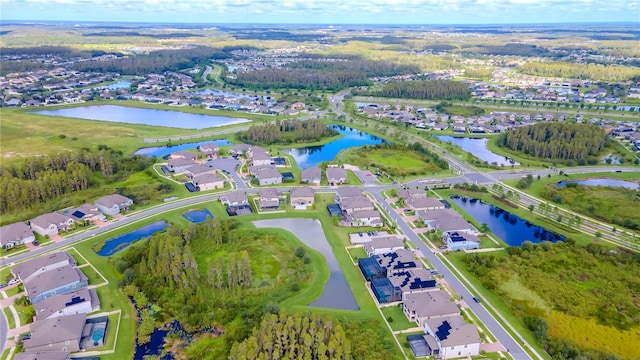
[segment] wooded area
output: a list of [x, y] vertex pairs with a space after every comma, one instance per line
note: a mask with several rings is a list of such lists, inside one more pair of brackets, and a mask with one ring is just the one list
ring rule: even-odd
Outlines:
[[354, 95], [400, 98], [442, 100], [467, 100], [470, 96], [470, 91], [464, 83], [458, 81], [444, 80], [416, 80], [412, 81], [402, 81], [390, 82], [383, 85], [382, 89], [378, 91], [374, 90], [370, 91], [359, 91]]
[[[640, 326], [640, 280], [637, 275], [640, 271], [640, 258], [637, 254], [621, 249], [614, 250], [595, 243], [582, 246], [569, 239], [565, 242], [534, 244], [526, 241], [522, 247], [508, 247], [506, 255], [478, 254], [465, 255], [463, 260], [467, 268], [480, 279], [483, 285], [500, 296], [511, 310], [533, 333], [554, 359], [634, 359], [640, 356], [636, 341], [629, 341]], [[556, 312], [578, 319], [594, 319], [606, 332], [594, 333], [592, 328], [575, 328], [570, 332], [552, 335], [546, 331], [556, 326], [555, 321], [567, 321], [566, 317], [552, 316]], [[607, 343], [601, 342], [605, 337]]]
[[521, 152], [537, 158], [564, 161], [576, 161], [578, 165], [586, 165], [589, 158], [593, 158], [603, 151], [607, 142], [607, 137], [604, 129], [588, 124], [554, 123], [539, 123], [531, 126], [520, 127], [500, 134], [497, 140], [497, 145], [502, 147]]
[[292, 120], [285, 120], [251, 126], [248, 130], [237, 134], [238, 138], [245, 142], [256, 145], [286, 144], [319, 141], [326, 137], [335, 136], [339, 134], [337, 131], [327, 126], [324, 122], [314, 119], [304, 121]]
[[0, 166], [0, 213], [5, 214], [32, 208], [69, 193], [85, 190], [94, 185], [100, 180], [108, 182], [118, 182], [130, 173], [143, 171], [153, 163], [153, 159], [140, 156], [127, 157], [123, 155], [121, 151], [116, 151], [106, 146], [99, 146], [97, 151], [88, 150], [55, 154], [28, 158], [8, 166]]
[[604, 81], [625, 81], [640, 77], [640, 68], [636, 67], [630, 67], [606, 65], [594, 64], [580, 64], [560, 62], [530, 62], [522, 65], [521, 72], [526, 74], [547, 77], [554, 77], [580, 79], [587, 80], [585, 79]]

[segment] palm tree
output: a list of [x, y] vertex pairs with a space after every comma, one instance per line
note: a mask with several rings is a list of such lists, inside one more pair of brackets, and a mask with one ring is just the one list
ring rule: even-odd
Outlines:
[[481, 232], [485, 233], [485, 234], [490, 232], [490, 229], [488, 225], [489, 224], [483, 223], [481, 225]]

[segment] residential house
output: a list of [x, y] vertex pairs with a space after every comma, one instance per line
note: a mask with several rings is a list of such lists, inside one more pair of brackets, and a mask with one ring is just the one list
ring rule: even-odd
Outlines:
[[66, 352], [23, 352], [15, 354], [12, 360], [70, 360], [70, 353]]
[[347, 199], [348, 199], [356, 197], [361, 197], [362, 195], [362, 191], [360, 188], [350, 187], [344, 187], [346, 188], [341, 188], [337, 189], [334, 199], [336, 203], [340, 204]]
[[426, 191], [421, 189], [404, 189], [400, 190], [398, 190], [397, 189], [396, 196], [401, 199], [418, 198], [426, 198], [427, 196]]
[[55, 318], [56, 317], [78, 314], [86, 314], [100, 310], [100, 302], [95, 289], [82, 288], [80, 290], [65, 294], [50, 297], [43, 300], [34, 305], [37, 321]]
[[227, 206], [238, 206], [247, 205], [249, 204], [247, 196], [243, 193], [239, 191], [235, 191], [230, 193], [226, 194], [220, 196], [221, 203]]
[[185, 172], [187, 168], [196, 164], [193, 160], [184, 158], [178, 158], [176, 159], [172, 159], [168, 161], [168, 163], [167, 167], [170, 172], [176, 173], [176, 174]]
[[199, 146], [198, 145], [198, 150], [206, 156], [210, 158], [212, 158], [216, 156], [219, 150], [219, 146], [214, 143], [206, 143], [208, 144], [203, 144]]
[[78, 314], [76, 315], [64, 316], [51, 319], [33, 322], [30, 327], [31, 338], [23, 341], [24, 351], [31, 352], [75, 352], [80, 351], [80, 342], [85, 325], [86, 319], [86, 314]]
[[120, 212], [127, 211], [133, 204], [133, 200], [119, 194], [112, 194], [98, 199], [95, 203], [99, 210], [103, 212], [105, 215], [109, 215], [113, 216], [119, 214]]
[[187, 159], [193, 161], [197, 160], [199, 156], [195, 153], [186, 151], [178, 151], [173, 153], [172, 152], [169, 156], [170, 161], [171, 160], [180, 159]]
[[307, 168], [302, 170], [301, 175], [301, 182], [306, 183], [317, 185], [321, 184], [321, 169], [316, 167], [312, 168]]
[[57, 234], [61, 231], [68, 231], [72, 227], [74, 223], [73, 219], [65, 215], [55, 212], [44, 214], [39, 216], [35, 218], [30, 221], [31, 229], [37, 233], [43, 236], [52, 236]]
[[424, 221], [429, 230], [436, 230], [438, 229], [444, 232], [463, 232], [472, 234], [477, 233], [477, 230], [465, 220], [455, 211], [451, 209], [438, 209], [436, 210], [421, 210], [416, 212], [416, 214], [420, 219]]
[[410, 209], [415, 211], [422, 210], [428, 210], [445, 209], [445, 205], [437, 199], [424, 197], [422, 198], [416, 198], [410, 197], [412, 198], [405, 199], [405, 206]]
[[279, 208], [280, 198], [280, 193], [278, 190], [269, 188], [270, 189], [264, 189], [260, 190], [259, 197], [259, 206], [261, 211], [277, 210]]
[[363, 258], [358, 260], [358, 265], [366, 280], [369, 281], [374, 278], [383, 278], [394, 272], [406, 269], [418, 268], [420, 265], [413, 252], [405, 249], [400, 249], [393, 252], [387, 253], [380, 255], [375, 255], [368, 258]]
[[409, 321], [414, 322], [419, 326], [424, 326], [425, 321], [429, 319], [455, 316], [460, 314], [460, 309], [455, 303], [450, 301], [450, 296], [447, 292], [438, 290], [423, 292], [408, 294], [403, 302], [403, 311]]
[[35, 236], [32, 230], [29, 226], [22, 222], [17, 222], [0, 227], [0, 244], [3, 248], [8, 249], [27, 243], [31, 243], [35, 240]]
[[346, 218], [346, 222], [351, 226], [369, 226], [378, 227], [383, 226], [384, 223], [379, 212], [376, 210], [355, 210], [350, 213]]
[[296, 209], [305, 210], [308, 206], [312, 206], [314, 203], [314, 198], [315, 198], [313, 190], [311, 188], [304, 186], [306, 187], [298, 187], [291, 190], [290, 195], [290, 204]]
[[422, 268], [414, 268], [396, 272], [384, 278], [375, 278], [371, 279], [371, 287], [372, 291], [379, 303], [386, 303], [399, 302], [405, 300], [408, 294], [430, 291], [437, 289], [436, 280], [432, 279], [430, 272]]
[[444, 359], [468, 357], [479, 355], [480, 349], [480, 337], [477, 328], [471, 324], [467, 324], [462, 316], [452, 316], [454, 317], [427, 319], [424, 324], [426, 333], [425, 338], [431, 337], [431, 339], [425, 339], [427, 346], [427, 356], [435, 356]]
[[89, 222], [97, 220], [102, 216], [102, 213], [96, 205], [88, 204], [84, 204], [80, 206], [71, 209], [67, 212], [74, 221], [79, 222]]
[[443, 240], [446, 245], [448, 250], [452, 251], [465, 250], [480, 249], [480, 239], [474, 235], [469, 233], [449, 232], [443, 232]]
[[24, 288], [31, 303], [36, 304], [46, 298], [75, 291], [87, 286], [88, 280], [86, 276], [78, 269], [69, 265], [66, 265], [55, 269], [43, 272], [31, 277], [23, 282]]
[[261, 147], [257, 146], [251, 146], [251, 147], [247, 149], [246, 154], [248, 158], [253, 159], [258, 155], [265, 155], [269, 156], [269, 152], [265, 149]]
[[376, 237], [371, 239], [371, 241], [364, 243], [364, 249], [368, 256], [381, 255], [381, 254], [393, 252], [397, 250], [404, 249], [404, 240], [396, 236], [382, 236], [380, 237]]
[[329, 183], [332, 186], [340, 184], [344, 184], [348, 182], [348, 179], [346, 171], [342, 168], [336, 167], [328, 167], [326, 170], [326, 176]]
[[196, 164], [190, 166], [185, 169], [185, 175], [188, 179], [192, 179], [197, 176], [207, 174], [216, 174], [216, 170], [215, 168], [200, 164]]
[[255, 152], [257, 153], [253, 153], [252, 160], [252, 165], [255, 166], [260, 166], [271, 165], [272, 160], [270, 155], [268, 153], [264, 152]]
[[200, 191], [204, 191], [224, 188], [225, 180], [217, 174], [205, 173], [206, 174], [196, 175], [192, 180], [193, 185], [199, 188]]
[[349, 215], [356, 211], [363, 211], [367, 210], [372, 211], [374, 210], [374, 206], [371, 200], [364, 196], [359, 196], [357, 197], [347, 198], [341, 201], [339, 205], [343, 213]]
[[13, 276], [24, 282], [33, 277], [48, 271], [56, 269], [65, 266], [75, 266], [77, 261], [67, 252], [60, 251], [40, 256], [23, 262], [10, 269]]
[[227, 152], [232, 155], [244, 155], [251, 147], [251, 145], [245, 144], [236, 144]]
[[282, 174], [278, 171], [276, 167], [272, 165], [268, 165], [266, 166], [254, 166], [250, 167], [250, 171], [252, 175], [254, 175], [260, 185], [262, 186], [266, 185], [281, 184], [283, 180]]

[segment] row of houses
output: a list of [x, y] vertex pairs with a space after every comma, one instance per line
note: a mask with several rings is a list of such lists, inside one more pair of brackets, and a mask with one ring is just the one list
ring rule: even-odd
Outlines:
[[[269, 188], [260, 190], [256, 199], [259, 211], [267, 211], [279, 209], [281, 201], [285, 199], [286, 195], [277, 189]], [[308, 187], [298, 187], [293, 189], [289, 193], [289, 204], [297, 210], [303, 210], [314, 205], [315, 197], [314, 191]], [[235, 191], [230, 193], [220, 196], [220, 202], [228, 207], [233, 207], [243, 209], [251, 206], [248, 197], [243, 192]]]
[[[370, 288], [378, 303], [393, 306], [401, 306], [407, 319], [425, 330], [424, 334], [408, 336], [408, 340], [414, 356], [419, 357], [434, 356], [445, 359], [478, 355], [480, 350], [480, 337], [477, 329], [473, 324], [468, 324], [460, 314], [460, 310], [457, 304], [452, 302], [449, 294], [439, 289], [431, 271], [422, 267], [420, 260], [410, 251], [403, 248], [377, 255], [374, 251], [367, 250], [371, 257], [358, 260], [358, 265], [364, 277], [370, 284]], [[393, 242], [393, 239], [385, 239], [381, 241]]]
[[[348, 176], [345, 169], [335, 166], [328, 166], [325, 171], [325, 175], [330, 186], [335, 186], [341, 184], [348, 184]], [[322, 178], [322, 169], [315, 167], [310, 168], [302, 169], [301, 178], [301, 182], [304, 183], [312, 184], [316, 186], [320, 185]]]
[[337, 189], [334, 199], [340, 210], [340, 215], [342, 219], [341, 225], [346, 226], [368, 226], [381, 227], [384, 223], [381, 214], [375, 208], [373, 201], [362, 193], [362, 189], [351, 187]]
[[[98, 347], [104, 345], [104, 331], [106, 331], [107, 319], [103, 318], [88, 320], [87, 314], [100, 310], [100, 302], [95, 289], [88, 289], [88, 279], [77, 266], [75, 259], [68, 252], [55, 252], [22, 262], [11, 269], [12, 275], [22, 281], [27, 297], [35, 309], [35, 321], [30, 326], [30, 335], [23, 340], [24, 354], [19, 354], [15, 359], [67, 359], [70, 353], [93, 347]], [[56, 356], [49, 356], [48, 353], [56, 353]], [[101, 336], [95, 336], [96, 329]]]
[[57, 235], [60, 232], [70, 231], [77, 224], [83, 224], [98, 220], [106, 220], [105, 215], [113, 216], [129, 209], [133, 204], [133, 200], [119, 194], [112, 194], [99, 199], [93, 204], [85, 204], [67, 210], [63, 213], [55, 212], [44, 214], [30, 220], [28, 225], [22, 222], [14, 223], [0, 227], [0, 243], [6, 250], [14, 247], [35, 241], [35, 237], [34, 232], [44, 237]]

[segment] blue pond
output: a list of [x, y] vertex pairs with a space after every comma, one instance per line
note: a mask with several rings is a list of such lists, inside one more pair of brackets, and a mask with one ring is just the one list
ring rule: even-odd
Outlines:
[[219, 146], [230, 146], [234, 144], [224, 139], [214, 140], [187, 143], [183, 144], [169, 146], [155, 147], [147, 147], [138, 149], [133, 155], [140, 155], [152, 157], [163, 157], [168, 155], [174, 152], [182, 150], [194, 149], [202, 145], [207, 144], [213, 143]]
[[444, 136], [435, 136], [441, 140], [450, 143], [459, 147], [463, 150], [472, 154], [476, 157], [483, 161], [485, 161], [490, 164], [494, 163], [500, 166], [520, 165], [520, 164], [506, 157], [494, 153], [488, 150], [487, 146], [488, 138], [455, 137], [442, 135]]
[[321, 162], [334, 160], [340, 151], [352, 147], [356, 147], [365, 145], [378, 144], [384, 143], [384, 140], [370, 134], [344, 126], [332, 125], [332, 128], [336, 130], [343, 135], [341, 138], [320, 146], [313, 146], [300, 148], [288, 149], [282, 150], [295, 158], [300, 169], [315, 167]]
[[542, 227], [534, 225], [525, 220], [498, 207], [493, 205], [484, 203], [478, 199], [458, 196], [452, 196], [451, 200], [458, 205], [473, 218], [480, 223], [486, 223], [492, 232], [510, 246], [521, 246], [524, 241], [530, 241], [534, 243], [539, 243], [543, 241], [563, 241], [565, 237], [548, 231]]
[[640, 184], [635, 182], [621, 180], [611, 179], [587, 179], [585, 180], [578, 180], [562, 181], [557, 183], [557, 186], [562, 187], [569, 183], [574, 183], [579, 185], [590, 186], [601, 186], [618, 187], [622, 187], [630, 189], [640, 189]]
[[134, 242], [150, 236], [165, 229], [168, 224], [164, 221], [159, 221], [146, 226], [145, 226], [133, 231], [108, 240], [97, 254], [101, 256], [110, 256], [126, 248]]
[[187, 129], [201, 129], [241, 123], [250, 121], [248, 119], [225, 117], [163, 110], [131, 107], [112, 105], [95, 105], [62, 109], [36, 111], [33, 113], [44, 115], [59, 116], [113, 122], [136, 124], [140, 124]]
[[204, 222], [209, 218], [213, 219], [214, 217], [210, 212], [208, 209], [203, 209], [199, 210], [191, 210], [186, 212], [183, 216], [185, 218], [191, 222], [194, 223], [200, 223]]

